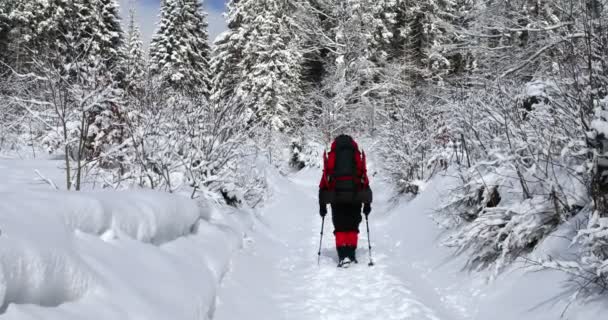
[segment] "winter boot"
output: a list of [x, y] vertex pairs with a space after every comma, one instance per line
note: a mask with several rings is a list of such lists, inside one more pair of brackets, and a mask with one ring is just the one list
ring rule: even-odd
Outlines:
[[339, 264], [338, 262], [338, 267], [348, 267], [352, 261], [350, 260], [349, 255], [349, 247], [344, 246], [341, 246], [337, 247], [338, 256]]
[[338, 261], [339, 261], [343, 260], [347, 255], [346, 256], [345, 247], [343, 246], [339, 246], [337, 247]]
[[356, 258], [356, 247], [352, 246], [350, 246], [346, 248], [348, 248], [347, 255], [347, 256], [352, 262], [357, 263], [358, 263], [358, 260]]
[[352, 262], [349, 257], [346, 257], [340, 261], [338, 265], [339, 268], [348, 268]]

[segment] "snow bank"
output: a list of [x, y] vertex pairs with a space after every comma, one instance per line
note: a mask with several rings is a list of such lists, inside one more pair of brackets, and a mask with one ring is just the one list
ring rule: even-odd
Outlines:
[[209, 219], [209, 212], [200, 209], [195, 202], [189, 201], [162, 192], [142, 191], [125, 193], [115, 192], [84, 192], [80, 193], [66, 192], [9, 192], [1, 193], [0, 197], [14, 200], [3, 203], [6, 212], [16, 214], [18, 219], [23, 219], [21, 212], [27, 212], [31, 220], [48, 219], [57, 219], [69, 229], [99, 235], [109, 232], [123, 234], [143, 242], [150, 243], [158, 245], [190, 233], [191, 229], [200, 218]]
[[[519, 319], [552, 320], [563, 318], [575, 320], [601, 319], [608, 310], [608, 302], [599, 300], [589, 301], [571, 301], [573, 283], [566, 273], [558, 271], [538, 271], [523, 260], [519, 260], [507, 268], [496, 278], [493, 270], [467, 273], [462, 271], [467, 261], [466, 256], [455, 256], [454, 251], [441, 245], [442, 239], [449, 235], [437, 227], [436, 223], [429, 218], [435, 214], [441, 203], [460, 184], [456, 177], [446, 176], [438, 176], [431, 181], [420, 195], [410, 202], [401, 202], [393, 208], [388, 207], [385, 216], [375, 220], [372, 229], [377, 233], [391, 236], [383, 238], [380, 234], [376, 238], [375, 249], [387, 252], [388, 257], [378, 256], [378, 264], [392, 262], [390, 267], [393, 273], [408, 281], [413, 281], [419, 292], [427, 292], [428, 299], [440, 300], [444, 308], [448, 309], [453, 319], [485, 319], [506, 320]], [[581, 224], [582, 215], [560, 226], [557, 230], [543, 240], [531, 254], [530, 258], [567, 256], [572, 249], [568, 247], [573, 233], [573, 224]], [[414, 274], [420, 275], [418, 280], [412, 280]]]
[[243, 235], [252, 223], [249, 214], [244, 212], [222, 212], [214, 206], [203, 207], [187, 198], [159, 192], [34, 192], [0, 191], [0, 319], [201, 319], [213, 312], [216, 286], [227, 268], [231, 255], [241, 244]]

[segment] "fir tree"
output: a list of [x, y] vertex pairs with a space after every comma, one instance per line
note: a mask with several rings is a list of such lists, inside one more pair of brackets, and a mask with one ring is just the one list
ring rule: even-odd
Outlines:
[[122, 80], [125, 71], [117, 69], [123, 58], [122, 48], [124, 43], [124, 37], [117, 5], [115, 0], [92, 0], [95, 10], [91, 19], [95, 24], [96, 30], [92, 30], [90, 35], [93, 45], [91, 54], [94, 59], [99, 59], [107, 71], [113, 71], [117, 79]]
[[214, 105], [220, 108], [227, 108], [233, 104], [233, 99], [237, 84], [239, 80], [239, 73], [238, 64], [242, 57], [242, 48], [244, 47], [245, 35], [241, 26], [243, 18], [237, 6], [239, 0], [231, 0], [227, 5], [228, 11], [227, 15], [228, 19], [228, 30], [219, 36], [215, 41], [213, 53], [211, 61], [211, 100]]
[[230, 5], [231, 10], [229, 14], [231, 28], [218, 42], [215, 55], [214, 68], [219, 71], [214, 78], [214, 97], [232, 106], [250, 126], [260, 125], [280, 131], [290, 129], [290, 116], [299, 111], [295, 108], [301, 95], [300, 71], [301, 55], [289, 27], [292, 23], [289, 17], [294, 8], [285, 0], [241, 0]]
[[0, 66], [0, 76], [5, 72], [6, 68], [4, 64], [9, 62], [8, 60], [11, 55], [9, 51], [9, 32], [13, 29], [11, 20], [9, 16], [9, 1], [0, 3], [0, 62], [4, 62]]
[[382, 92], [387, 89], [381, 82], [388, 57], [391, 37], [391, 15], [385, 12], [391, 1], [352, 0], [354, 1], [334, 3], [328, 6], [330, 23], [325, 31], [326, 37], [332, 40], [327, 42], [330, 53], [330, 60], [326, 65], [327, 75], [323, 82], [324, 103], [321, 107], [322, 120], [325, 127], [335, 126], [338, 122], [350, 127], [361, 127], [365, 123], [373, 123], [374, 115], [369, 113], [377, 104], [384, 105], [381, 100]]
[[474, 68], [474, 61], [469, 51], [460, 49], [461, 37], [458, 30], [468, 26], [471, 18], [470, 13], [476, 1], [466, 0], [459, 1], [441, 0], [433, 0], [411, 1], [397, 0], [394, 11], [395, 21], [395, 36], [393, 40], [393, 45], [398, 51], [395, 57], [403, 61], [407, 61], [413, 66], [408, 70], [414, 80], [418, 81], [425, 80], [432, 80], [436, 82], [443, 82], [449, 75], [461, 73]]
[[134, 8], [131, 8], [129, 14], [129, 21], [124, 50], [125, 52], [125, 61], [124, 59], [127, 85], [126, 87], [129, 93], [134, 94], [139, 94], [142, 90], [142, 83], [144, 80], [146, 72], [146, 64], [140, 30], [136, 22], [136, 13]]
[[[0, 32], [3, 34], [6, 45], [5, 60], [13, 69], [19, 72], [25, 72], [28, 65], [34, 57], [39, 57], [40, 53], [48, 54], [50, 45], [56, 38], [55, 35], [61, 24], [73, 17], [73, 6], [69, 6], [64, 3], [60, 4], [55, 1], [42, 1], [38, 0], [30, 1], [20, 1], [8, 0], [0, 4], [4, 9], [6, 13], [5, 19], [0, 18], [0, 20], [4, 20], [4, 28]], [[59, 8], [54, 14], [50, 13]]]
[[89, 67], [103, 67], [108, 74], [117, 74], [115, 69], [121, 59], [122, 31], [115, 0], [75, 0], [71, 1], [53, 0], [46, 1], [40, 0], [18, 2], [12, 14], [14, 27], [11, 33], [11, 39], [14, 47], [18, 48], [21, 61], [30, 61], [34, 58], [52, 59], [54, 64], [59, 66], [71, 63], [75, 60], [86, 60]]
[[161, 18], [158, 29], [152, 41], [150, 48], [150, 68], [151, 74], [159, 79], [163, 85], [170, 87], [179, 92], [194, 94], [203, 94], [207, 96], [209, 92], [209, 65], [210, 47], [208, 43], [208, 36], [206, 14], [202, 12], [201, 5], [197, 0], [164, 0], [161, 5]]

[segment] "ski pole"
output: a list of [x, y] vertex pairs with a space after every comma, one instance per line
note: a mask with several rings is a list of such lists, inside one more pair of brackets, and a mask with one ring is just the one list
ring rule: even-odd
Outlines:
[[322, 225], [320, 235], [320, 241], [318, 255], [318, 265], [320, 266], [321, 251], [322, 245], [323, 236], [324, 226], [324, 222], [325, 216], [322, 216]]
[[370, 237], [370, 233], [368, 216], [366, 214], [367, 237], [368, 239], [369, 257], [369, 261], [370, 261], [368, 265], [370, 267], [374, 265], [372, 258], [372, 249]]

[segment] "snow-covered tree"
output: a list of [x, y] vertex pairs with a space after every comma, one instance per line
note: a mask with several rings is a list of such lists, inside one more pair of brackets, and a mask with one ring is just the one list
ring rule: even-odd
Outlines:
[[461, 41], [454, 29], [468, 25], [475, 0], [450, 1], [438, 0], [409, 1], [401, 0], [396, 0], [389, 8], [391, 14], [394, 18], [393, 35], [391, 42], [394, 57], [411, 65], [408, 71], [415, 80], [432, 80], [436, 83], [441, 83], [449, 75], [455, 72], [461, 72], [473, 68], [474, 61], [465, 46], [459, 45]]
[[[11, 19], [9, 16], [9, 7], [10, 1], [0, 3], [0, 61], [6, 63], [7, 63], [10, 56], [9, 49], [9, 33], [12, 29], [12, 24]], [[0, 74], [2, 74], [6, 68], [3, 64], [0, 68]]]
[[[120, 82], [124, 74], [121, 69], [122, 55], [122, 32], [115, 0], [82, 0], [64, 1], [60, 0], [40, 1], [20, 1], [12, 13], [14, 27], [11, 31], [11, 45], [19, 57], [18, 68], [14, 68], [13, 79], [16, 84], [12, 87], [11, 100], [15, 105], [26, 111], [35, 120], [41, 122], [41, 131], [46, 132], [42, 138], [51, 150], [60, 146], [65, 151], [68, 187], [80, 188], [80, 176], [91, 163], [110, 167], [114, 165], [107, 155], [109, 150], [122, 143], [121, 98]], [[75, 160], [75, 167], [70, 164]], [[71, 177], [77, 177], [73, 182]]]
[[117, 64], [120, 56], [120, 51], [116, 48], [121, 48], [124, 38], [118, 7], [116, 0], [92, 0], [92, 2], [95, 6], [95, 12], [99, 28], [98, 32], [94, 34], [98, 49], [102, 58], [107, 61], [108, 64]]
[[239, 67], [243, 72], [243, 78], [236, 91], [237, 99], [243, 103], [246, 114], [251, 114], [250, 122], [267, 124], [276, 130], [284, 130], [290, 126], [290, 113], [296, 113], [300, 95], [300, 54], [297, 47], [292, 40], [289, 30], [289, 2], [283, 1], [270, 0], [268, 1], [249, 1], [244, 5], [243, 10], [251, 10], [255, 17], [250, 26], [248, 42], [243, 53], [243, 58], [239, 63]]
[[334, 132], [326, 134], [332, 136], [341, 131], [340, 127], [355, 129], [368, 128], [373, 129], [376, 117], [375, 112], [376, 108], [385, 104], [384, 98], [388, 88], [384, 79], [387, 66], [388, 51], [392, 34], [390, 30], [394, 15], [387, 11], [391, 1], [378, 1], [357, 0], [338, 2], [319, 2], [323, 11], [327, 13], [318, 17], [319, 20], [326, 19], [321, 30], [313, 30], [322, 41], [319, 45], [327, 51], [323, 67], [324, 75], [321, 88], [310, 93], [314, 105], [311, 109], [317, 109], [318, 119], [322, 127]]
[[290, 128], [290, 115], [298, 112], [297, 108], [301, 94], [300, 74], [301, 54], [290, 28], [291, 23], [290, 14], [294, 9], [288, 0], [266, 0], [260, 1], [242, 0], [230, 3], [229, 30], [217, 42], [213, 61], [214, 79], [214, 99], [217, 104], [232, 108], [241, 115], [241, 119], [251, 126], [261, 125], [280, 131]]
[[134, 8], [131, 8], [129, 12], [129, 20], [124, 49], [125, 53], [124, 67], [126, 74], [126, 88], [129, 94], [139, 94], [143, 89], [143, 82], [145, 81], [146, 71], [146, 62], [140, 30], [136, 20], [136, 13]]
[[150, 69], [151, 75], [159, 79], [163, 86], [169, 87], [178, 92], [196, 95], [201, 94], [207, 96], [209, 92], [209, 69], [210, 47], [208, 43], [208, 36], [206, 14], [202, 10], [202, 4], [197, 0], [164, 0], [161, 4], [161, 12], [159, 25], [150, 45]]
[[218, 108], [227, 109], [231, 105], [238, 79], [238, 63], [242, 58], [242, 50], [244, 37], [238, 33], [241, 24], [242, 18], [237, 7], [238, 1], [230, 1], [227, 5], [228, 11], [227, 16], [228, 30], [216, 38], [211, 61], [211, 102]]
[[[12, 25], [9, 35], [9, 40], [14, 60], [19, 61], [19, 70], [26, 70], [31, 61], [42, 54], [55, 53], [58, 60], [54, 62], [58, 65], [66, 63], [75, 58], [75, 54], [87, 56], [89, 66], [101, 65], [116, 79], [120, 79], [122, 75], [116, 68], [121, 58], [120, 47], [122, 43], [122, 33], [117, 6], [114, 0], [75, 0], [71, 1], [53, 0], [48, 1], [34, 0], [30, 1], [6, 2], [12, 4], [10, 16]], [[71, 48], [64, 44], [67, 40], [81, 43], [81, 48]]]
[[0, 54], [4, 56], [4, 62], [11, 66], [14, 70], [24, 71], [31, 58], [40, 52], [45, 52], [44, 47], [54, 38], [51, 33], [51, 30], [56, 30], [56, 27], [60, 25], [61, 18], [70, 14], [71, 9], [66, 5], [62, 6], [67, 10], [61, 10], [53, 16], [47, 15], [52, 9], [58, 8], [58, 4], [54, 2], [32, 1], [3, 1], [1, 5], [4, 9], [5, 17], [0, 19], [4, 21], [1, 33], [7, 50]]

